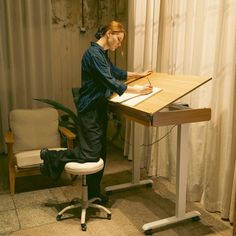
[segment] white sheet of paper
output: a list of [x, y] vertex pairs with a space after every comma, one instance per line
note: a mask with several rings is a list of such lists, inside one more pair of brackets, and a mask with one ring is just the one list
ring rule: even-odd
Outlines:
[[[130, 93], [126, 93], [126, 92], [120, 96], [118, 95], [117, 95], [110, 99], [111, 101], [121, 103], [125, 105], [133, 107], [134, 106], [138, 104], [148, 98], [161, 91], [162, 89], [157, 87], [153, 87], [153, 92], [149, 94], [145, 95], [136, 94]], [[140, 87], [140, 85], [136, 85], [133, 87]]]

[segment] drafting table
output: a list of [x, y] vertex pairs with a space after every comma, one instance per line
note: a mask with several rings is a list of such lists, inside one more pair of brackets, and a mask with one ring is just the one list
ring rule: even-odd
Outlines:
[[[127, 106], [120, 103], [109, 102], [109, 107], [110, 111], [124, 115], [126, 118], [144, 125], [158, 127], [158, 126], [177, 125], [177, 150], [176, 173], [176, 205], [175, 216], [149, 223], [144, 224], [142, 228], [146, 234], [151, 234], [153, 229], [154, 229], [191, 218], [194, 219], [199, 218], [200, 214], [198, 211], [194, 211], [186, 213], [186, 199], [187, 177], [188, 154], [186, 152], [188, 123], [207, 121], [211, 119], [211, 108], [204, 108], [192, 109], [186, 106], [175, 105], [174, 102], [209, 81], [211, 78], [183, 75], [170, 75], [162, 73], [153, 73], [148, 77], [154, 87], [162, 88], [162, 91], [150, 97], [133, 107]], [[109, 186], [105, 188], [106, 193], [114, 190], [123, 189], [146, 184], [151, 184], [153, 180], [140, 180], [140, 160], [133, 155], [132, 182], [113, 186]], [[143, 85], [148, 83], [147, 77], [144, 77], [140, 79], [132, 82], [128, 85]], [[134, 147], [132, 151], [134, 155]], [[135, 137], [133, 132], [133, 139]]]

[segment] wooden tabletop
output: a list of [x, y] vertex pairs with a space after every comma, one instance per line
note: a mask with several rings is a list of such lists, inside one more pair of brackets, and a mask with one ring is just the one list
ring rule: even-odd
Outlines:
[[179, 99], [209, 81], [212, 78], [187, 75], [170, 75], [162, 73], [153, 73], [147, 77], [144, 77], [128, 84], [132, 86], [136, 84], [139, 85], [144, 85], [149, 83], [148, 78], [152, 85], [158, 87], [162, 89], [161, 91], [133, 107], [128, 107], [127, 105], [116, 103], [110, 101], [110, 107], [112, 111], [120, 112], [134, 117], [138, 117], [140, 119], [148, 120], [152, 120], [153, 115], [165, 107]]

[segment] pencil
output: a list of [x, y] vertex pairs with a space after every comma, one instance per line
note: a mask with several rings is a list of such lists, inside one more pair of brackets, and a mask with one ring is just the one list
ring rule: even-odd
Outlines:
[[147, 78], [147, 79], [150, 85], [151, 88], [152, 86], [152, 85], [148, 77]]

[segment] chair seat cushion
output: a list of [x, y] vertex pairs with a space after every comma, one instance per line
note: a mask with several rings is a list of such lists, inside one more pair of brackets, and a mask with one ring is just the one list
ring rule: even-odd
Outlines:
[[76, 175], [85, 175], [95, 173], [103, 169], [104, 163], [102, 159], [100, 158], [98, 162], [90, 162], [82, 163], [72, 162], [68, 162], [65, 166], [65, 171], [71, 174]]
[[[36, 167], [43, 163], [43, 159], [42, 161], [40, 157], [40, 151], [42, 150], [31, 150], [33, 151], [28, 151], [20, 152], [16, 154], [15, 155], [16, 164], [18, 168], [27, 168]], [[51, 148], [48, 150], [64, 150], [67, 148]]]

